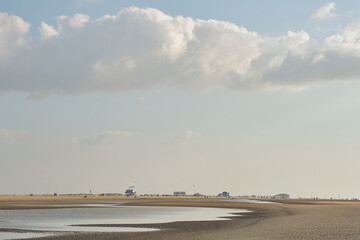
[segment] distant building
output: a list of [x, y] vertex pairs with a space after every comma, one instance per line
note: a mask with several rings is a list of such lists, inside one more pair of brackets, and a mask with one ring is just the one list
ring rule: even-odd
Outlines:
[[177, 191], [172, 194], [175, 196], [186, 196], [186, 193], [184, 192]]
[[133, 188], [134, 187], [132, 187], [128, 188], [125, 192], [125, 196], [135, 196], [136, 194], [136, 193]]
[[127, 190], [126, 188], [125, 195], [125, 196], [129, 197], [134, 196], [136, 196], [136, 192], [134, 190], [135, 186], [131, 186], [130, 188], [129, 186]]
[[290, 197], [290, 195], [288, 194], [283, 193], [275, 195], [271, 198], [276, 199], [289, 199]]
[[230, 193], [225, 191], [217, 195], [219, 197], [230, 197]]

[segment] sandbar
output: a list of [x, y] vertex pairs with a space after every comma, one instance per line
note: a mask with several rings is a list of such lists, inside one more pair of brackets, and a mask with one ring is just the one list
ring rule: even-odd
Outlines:
[[[117, 224], [105, 225], [105, 227], [114, 227], [121, 226], [155, 228], [162, 230], [154, 232], [104, 233], [78, 233], [37, 238], [32, 239], [52, 240], [57, 239], [80, 240], [91, 239], [105, 240], [112, 239], [145, 240], [155, 239], [159, 240], [171, 239], [186, 240], [184, 239], [204, 240], [221, 239], [225, 240], [242, 239], [249, 239], [253, 240], [266, 239], [360, 239], [360, 201], [330, 200], [296, 199], [277, 200], [267, 199], [269, 201], [273, 201], [280, 204], [257, 203], [233, 201], [235, 199], [186, 197], [139, 197], [135, 198], [121, 197], [110, 197], [90, 196], [85, 199], [81, 196], [70, 197], [36, 196], [0, 196], [0, 209], [24, 209], [70, 207], [87, 204], [89, 208], [93, 204], [121, 204], [135, 206], [165, 206], [206, 207], [244, 209], [252, 210], [251, 212], [232, 217], [230, 221], [212, 221], [178, 222], [155, 224]], [[0, 231], [9, 231], [6, 229], [0, 229]]]

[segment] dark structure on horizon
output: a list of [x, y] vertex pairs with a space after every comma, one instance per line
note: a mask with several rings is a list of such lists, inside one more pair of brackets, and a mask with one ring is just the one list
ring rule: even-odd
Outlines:
[[134, 186], [132, 186], [128, 188], [125, 192], [125, 196], [129, 196], [127, 197], [131, 196], [135, 196], [136, 194], [136, 192], [134, 190]]
[[225, 191], [223, 192], [218, 194], [217, 196], [220, 197], [230, 197], [230, 193]]

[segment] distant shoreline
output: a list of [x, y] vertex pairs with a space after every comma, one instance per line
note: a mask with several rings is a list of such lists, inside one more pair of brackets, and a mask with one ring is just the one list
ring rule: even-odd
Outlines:
[[[360, 232], [358, 225], [360, 221], [360, 201], [311, 200], [301, 199], [278, 200], [270, 199], [270, 201], [278, 202], [282, 204], [250, 203], [246, 202], [224, 201], [224, 198], [213, 198], [159, 197], [155, 198], [143, 197], [134, 198], [122, 197], [106, 197], [91, 196], [85, 199], [77, 197], [43, 197], [39, 196], [27, 197], [0, 196], [0, 209], [28, 209], [51, 208], [63, 207], [86, 204], [120, 204], [130, 206], [166, 206], [231, 208], [236, 209], [247, 209], [253, 211], [249, 213], [243, 213], [239, 216], [231, 217], [232, 221], [212, 221], [178, 222], [155, 224], [112, 224], [100, 225], [107, 227], [143, 227], [158, 228], [162, 231], [150, 232], [112, 233], [79, 233], [39, 238], [34, 238], [43, 240], [64, 239], [74, 240], [91, 239], [127, 239], [131, 240], [154, 239], [200, 239], [230, 239], [329, 239], [329, 235], [333, 239], [358, 239]], [[336, 220], [342, 218], [341, 222]], [[4, 229], [0, 229], [0, 231], [7, 231]]]

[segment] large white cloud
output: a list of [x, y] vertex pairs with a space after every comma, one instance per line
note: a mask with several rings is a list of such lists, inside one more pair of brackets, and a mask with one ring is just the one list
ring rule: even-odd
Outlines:
[[27, 36], [30, 28], [30, 24], [26, 22], [21, 18], [17, 16], [7, 15], [9, 14], [0, 12], [0, 65], [4, 66], [4, 65], [9, 63], [17, 56], [18, 52], [23, 48], [27, 48], [30, 40]]
[[337, 52], [340, 54], [347, 55], [352, 55], [358, 57], [360, 57], [360, 20], [358, 20], [358, 21], [350, 23], [341, 33], [333, 35], [325, 39], [325, 46], [327, 50], [329, 50]]
[[265, 37], [232, 23], [214, 20], [196, 20], [179, 16], [173, 17], [155, 9], [140, 9], [135, 7], [122, 10], [116, 15], [106, 15], [98, 19], [92, 20], [87, 15], [77, 14], [71, 17], [59, 16], [57, 29], [43, 22], [39, 27], [43, 42], [34, 44], [28, 35], [30, 25], [19, 17], [1, 13], [0, 18], [0, 91], [24, 91], [41, 96], [54, 93], [78, 93], [102, 91], [118, 91], [132, 89], [145, 89], [158, 86], [191, 89], [229, 88], [236, 91], [286, 89], [300, 89], [316, 83], [331, 80], [350, 80], [360, 77], [360, 71], [353, 67], [360, 63], [360, 22], [351, 23], [341, 32], [327, 38], [320, 45], [304, 31], [296, 32], [289, 31], [287, 35], [276, 37]]

